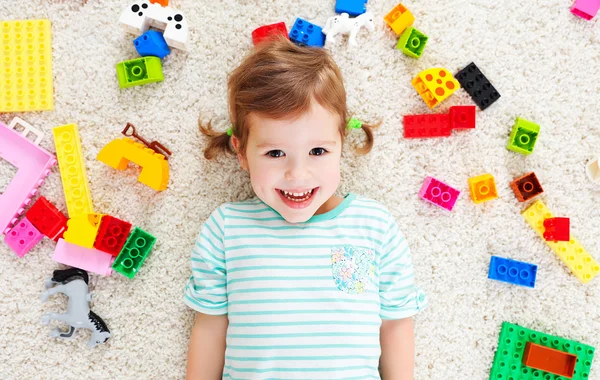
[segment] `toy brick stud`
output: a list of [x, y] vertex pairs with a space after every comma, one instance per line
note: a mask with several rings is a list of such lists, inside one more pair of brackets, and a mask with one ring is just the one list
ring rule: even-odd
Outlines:
[[565, 217], [555, 217], [553, 218], [549, 218], [544, 220], [544, 231], [543, 236], [546, 241], [570, 241], [570, 219]]
[[534, 172], [532, 172], [525, 175], [514, 180], [510, 184], [510, 186], [513, 191], [519, 202], [524, 202], [529, 200], [543, 193], [543, 189], [539, 181]]
[[252, 31], [252, 39], [255, 46], [266, 39], [275, 38], [278, 36], [281, 36], [289, 39], [288, 32], [286, 26], [284, 22], [281, 22], [262, 26]]
[[470, 177], [468, 181], [472, 200], [476, 203], [482, 203], [494, 199], [498, 198], [498, 194], [496, 188], [494, 177], [490, 174], [484, 174], [479, 176], [471, 178]]
[[589, 179], [594, 182], [600, 184], [600, 157], [597, 158], [589, 162], [586, 167], [586, 172]]

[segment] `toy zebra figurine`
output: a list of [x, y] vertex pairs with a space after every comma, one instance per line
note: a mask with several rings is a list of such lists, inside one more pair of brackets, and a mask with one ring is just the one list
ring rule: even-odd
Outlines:
[[64, 322], [70, 325], [70, 330], [66, 333], [57, 328], [51, 331], [50, 336], [67, 340], [72, 339], [75, 333], [78, 328], [86, 328], [91, 330], [92, 334], [88, 344], [90, 348], [106, 342], [110, 338], [111, 334], [104, 321], [89, 308], [89, 303], [92, 299], [91, 295], [88, 291], [88, 284], [89, 278], [87, 272], [83, 270], [75, 268], [63, 270], [55, 270], [51, 279], [46, 280], [45, 287], [47, 290], [42, 293], [41, 299], [44, 303], [51, 295], [61, 292], [69, 297], [67, 313], [63, 314], [53, 313], [47, 313], [42, 316], [42, 325], [48, 325], [51, 320], [55, 320]]
[[356, 36], [362, 27], [366, 27], [369, 31], [373, 31], [375, 27], [373, 20], [373, 16], [372, 12], [369, 11], [354, 18], [349, 17], [348, 13], [343, 13], [339, 15], [331, 17], [327, 20], [326, 24], [322, 31], [322, 33], [326, 35], [326, 44], [335, 44], [335, 36], [340, 33], [345, 34], [349, 34], [348, 46], [356, 46]]

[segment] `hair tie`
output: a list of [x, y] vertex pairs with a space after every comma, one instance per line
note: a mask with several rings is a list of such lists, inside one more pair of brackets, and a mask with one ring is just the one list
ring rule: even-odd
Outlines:
[[346, 127], [348, 130], [355, 129], [361, 129], [362, 127], [362, 122], [354, 118], [351, 118]]
[[228, 136], [232, 136], [233, 132], [232, 128], [230, 128], [232, 127], [228, 128], [226, 132]]

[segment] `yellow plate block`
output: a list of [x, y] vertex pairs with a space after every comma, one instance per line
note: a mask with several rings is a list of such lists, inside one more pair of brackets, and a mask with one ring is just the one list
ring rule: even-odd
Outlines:
[[88, 248], [93, 248], [94, 243], [97, 235], [101, 220], [104, 214], [91, 213], [89, 214], [85, 214], [72, 218], [67, 221], [67, 229], [64, 234], [63, 239], [67, 242]]
[[470, 178], [468, 180], [472, 200], [476, 203], [481, 203], [498, 198], [498, 195], [495, 183], [494, 177], [490, 174], [484, 174], [479, 176]]
[[[594, 259], [580, 244], [571, 234], [571, 240], [567, 242], [559, 241], [545, 241], [555, 253], [567, 266], [580, 281], [585, 284], [594, 278], [600, 271], [600, 267]], [[538, 234], [543, 239], [544, 228], [543, 223], [545, 219], [555, 217], [542, 201], [537, 201], [523, 212], [522, 215]]]
[[52, 49], [51, 44], [51, 25], [49, 19], [35, 20], [0, 21], [0, 112], [18, 112], [44, 110], [53, 110]]
[[430, 109], [432, 109], [460, 88], [460, 84], [447, 69], [441, 68], [432, 68], [423, 71], [416, 76], [411, 82], [413, 86], [421, 96]]
[[127, 138], [123, 138], [113, 140], [102, 148], [97, 157], [98, 160], [117, 170], [125, 170], [130, 161], [142, 167], [142, 170], [138, 178], [140, 182], [158, 191], [162, 191], [166, 189], [169, 181], [169, 168], [168, 163], [163, 155], [157, 153], [144, 145]]
[[414, 22], [415, 18], [411, 12], [407, 8], [401, 4], [398, 5], [384, 17], [385, 22], [392, 28], [396, 34], [401, 35], [407, 27], [411, 26]]
[[93, 208], [86, 171], [81, 148], [78, 127], [74, 124], [70, 124], [64, 126], [56, 127], [52, 129], [55, 145], [57, 158], [59, 165], [67, 206], [69, 216], [71, 219], [85, 214], [94, 213]]

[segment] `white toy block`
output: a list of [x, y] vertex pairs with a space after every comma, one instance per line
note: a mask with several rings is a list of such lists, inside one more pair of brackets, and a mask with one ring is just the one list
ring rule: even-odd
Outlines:
[[586, 171], [589, 179], [594, 182], [600, 184], [600, 157], [599, 157], [587, 163], [587, 169]]

